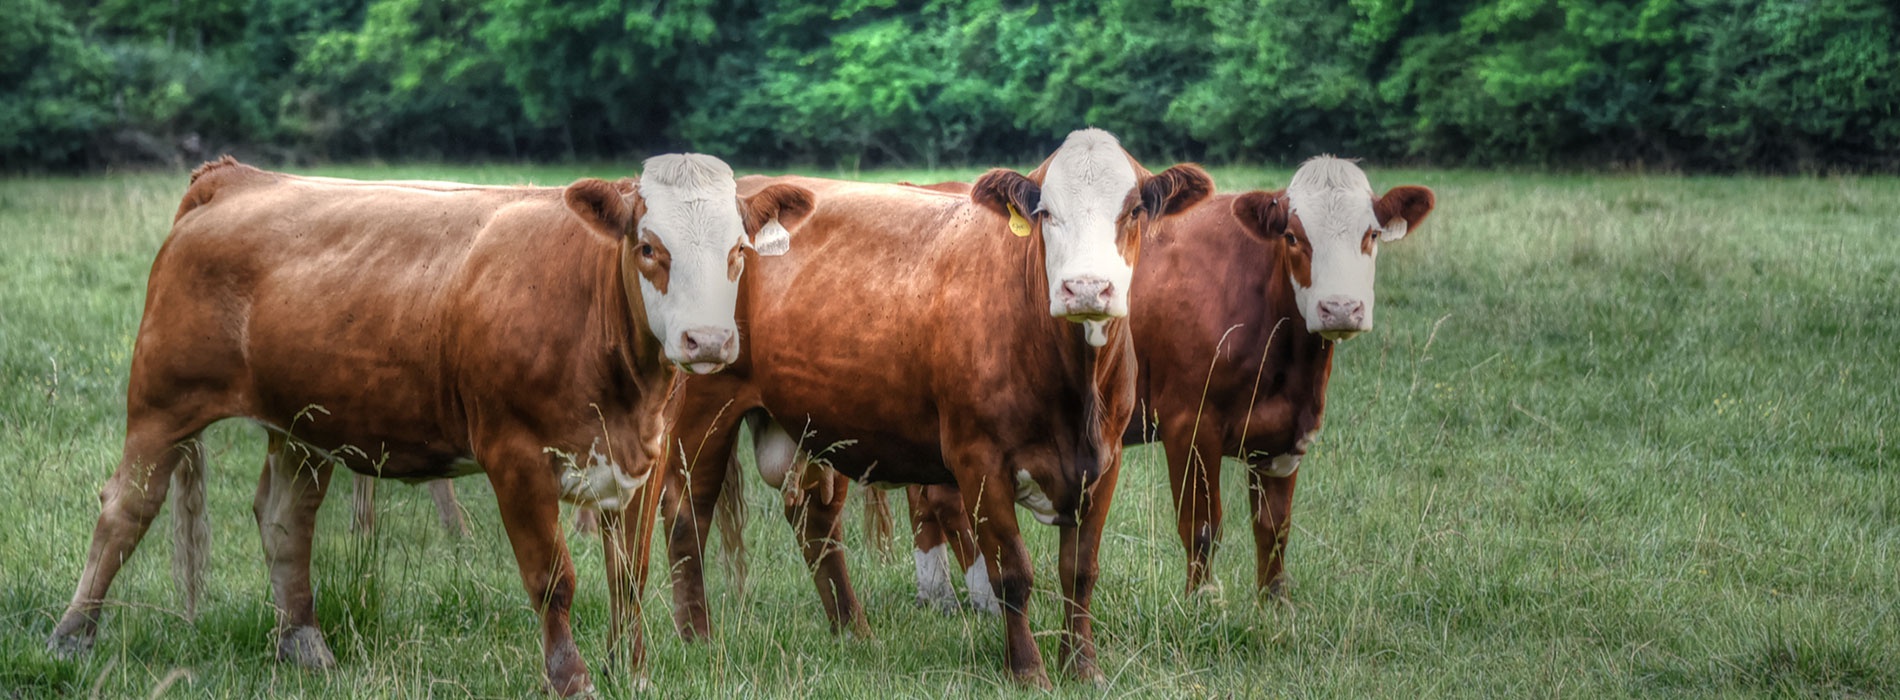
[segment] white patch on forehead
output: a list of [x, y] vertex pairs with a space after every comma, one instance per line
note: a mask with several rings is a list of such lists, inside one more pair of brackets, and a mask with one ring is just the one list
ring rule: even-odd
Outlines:
[[[1356, 249], [1365, 230], [1377, 224], [1371, 205], [1373, 192], [1365, 173], [1350, 161], [1328, 156], [1320, 156], [1307, 160], [1294, 175], [1286, 190], [1292, 214], [1298, 215], [1310, 240], [1320, 236], [1346, 238]], [[1316, 247], [1320, 242], [1314, 239], [1313, 243]]]
[[1051, 158], [1041, 189], [1041, 208], [1062, 220], [1103, 217], [1111, 221], [1119, 215], [1127, 196], [1137, 183], [1136, 174], [1125, 152], [1113, 136], [1099, 128], [1073, 132]]
[[729, 166], [717, 158], [699, 154], [667, 154], [646, 160], [638, 186], [647, 208], [640, 227], [659, 236], [677, 262], [680, 257], [716, 253], [722, 272], [724, 267], [724, 257], [744, 230], [737, 206], [736, 182]]

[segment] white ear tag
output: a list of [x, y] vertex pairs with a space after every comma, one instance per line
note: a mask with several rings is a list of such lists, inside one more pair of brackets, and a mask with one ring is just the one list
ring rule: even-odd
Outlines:
[[1106, 344], [1107, 340], [1105, 331], [1106, 321], [1085, 321], [1083, 324], [1085, 328], [1085, 338], [1087, 343], [1094, 347], [1102, 347]]
[[1402, 218], [1395, 218], [1392, 222], [1384, 226], [1379, 239], [1383, 242], [1395, 241], [1401, 239], [1407, 235], [1409, 227], [1408, 222]]
[[766, 223], [755, 236], [754, 246], [760, 256], [777, 256], [782, 255], [789, 251], [791, 234], [774, 218]]

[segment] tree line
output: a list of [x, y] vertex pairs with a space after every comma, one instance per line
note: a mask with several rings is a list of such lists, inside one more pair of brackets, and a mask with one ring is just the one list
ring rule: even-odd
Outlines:
[[1895, 170], [1900, 158], [1900, 11], [1884, 0], [1087, 0], [1019, 1], [755, 0], [0, 0], [0, 156], [7, 171], [82, 169], [129, 163], [183, 163], [229, 150], [261, 161], [601, 159], [689, 148], [753, 165], [908, 166], [1032, 161], [1074, 127], [1103, 126], [1147, 158], [1284, 163], [1322, 152], [1432, 165], [1636, 166], [1703, 171]]

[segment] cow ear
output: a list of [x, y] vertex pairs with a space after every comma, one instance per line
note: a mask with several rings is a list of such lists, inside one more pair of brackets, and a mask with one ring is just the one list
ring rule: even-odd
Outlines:
[[1030, 218], [1040, 210], [1040, 186], [1033, 181], [1017, 172], [999, 168], [991, 170], [976, 180], [970, 192], [972, 201], [1005, 216], [1009, 216], [1011, 206], [1021, 217]]
[[739, 197], [739, 205], [747, 235], [756, 251], [763, 256], [782, 255], [790, 249], [790, 229], [796, 228], [814, 209], [814, 196], [810, 191], [793, 185], [777, 184], [768, 187], [748, 197]]
[[1401, 239], [1421, 224], [1435, 206], [1435, 196], [1432, 190], [1419, 186], [1400, 186], [1392, 189], [1374, 203], [1375, 216], [1382, 228], [1381, 240], [1389, 242]]
[[1141, 186], [1142, 205], [1153, 218], [1160, 218], [1181, 213], [1202, 202], [1214, 193], [1214, 184], [1210, 176], [1198, 166], [1193, 164], [1179, 164], [1147, 179]]
[[1263, 239], [1271, 242], [1286, 232], [1288, 224], [1287, 211], [1281, 192], [1252, 191], [1237, 197], [1232, 204], [1232, 212], [1235, 217], [1247, 231]]
[[625, 237], [633, 227], [634, 207], [628, 198], [638, 196], [632, 194], [632, 180], [624, 180], [618, 184], [592, 178], [580, 179], [567, 187], [564, 193], [564, 200], [569, 209], [595, 232], [600, 235], [617, 240]]

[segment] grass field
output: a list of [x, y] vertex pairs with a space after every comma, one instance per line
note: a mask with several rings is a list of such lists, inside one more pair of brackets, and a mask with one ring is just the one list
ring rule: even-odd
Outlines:
[[[1897, 697], [1900, 687], [1900, 411], [1895, 380], [1900, 377], [1900, 180], [1888, 178], [1723, 178], [1388, 171], [1370, 168], [1374, 185], [1423, 184], [1437, 189], [1440, 209], [1419, 232], [1382, 255], [1377, 330], [1340, 348], [1323, 441], [1305, 462], [1290, 547], [1291, 607], [1254, 606], [1241, 473], [1227, 470], [1228, 547], [1215, 561], [1225, 600], [1188, 599], [1159, 449], [1131, 450], [1106, 541], [1097, 611], [1106, 691], [1058, 682], [1057, 696], [1168, 697]], [[475, 536], [456, 542], [440, 532], [423, 489], [382, 488], [382, 528], [372, 542], [349, 536], [343, 488], [323, 511], [315, 563], [319, 614], [340, 667], [313, 674], [274, 663], [269, 587], [249, 507], [264, 448], [260, 429], [230, 422], [209, 431], [213, 570], [196, 623], [182, 621], [169, 578], [169, 514], [162, 517], [118, 582], [96, 649], [82, 661], [54, 661], [42, 648], [76, 581], [98, 506], [95, 495], [119, 457], [127, 366], [150, 264], [186, 182], [182, 173], [0, 182], [0, 697], [533, 697], [542, 668], [535, 626], [484, 481], [458, 482]], [[914, 606], [907, 538], [888, 561], [870, 552], [851, 518], [852, 565], [876, 638], [831, 638], [770, 490], [751, 477], [753, 586], [742, 596], [710, 570], [715, 641], [686, 646], [672, 633], [665, 575], [646, 594], [652, 682], [660, 696], [988, 697], [1007, 689], [996, 618], [940, 615]], [[333, 168], [321, 174], [563, 184], [578, 175], [630, 175], [625, 165], [582, 168]], [[607, 603], [598, 542], [572, 537], [581, 579], [574, 629], [595, 670], [603, 662]], [[1052, 661], [1058, 623], [1054, 531], [1029, 531], [1039, 577], [1031, 618]], [[1283, 184], [1287, 170], [1214, 169], [1223, 190]], [[867, 179], [965, 178], [961, 173], [868, 173]], [[625, 695], [627, 687], [605, 680], [603, 695]]]

